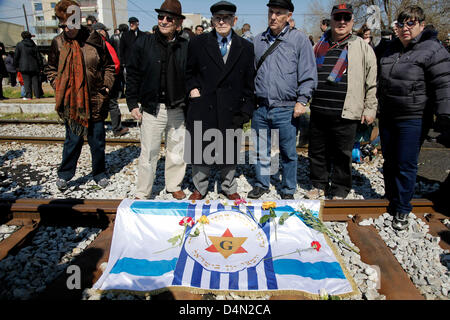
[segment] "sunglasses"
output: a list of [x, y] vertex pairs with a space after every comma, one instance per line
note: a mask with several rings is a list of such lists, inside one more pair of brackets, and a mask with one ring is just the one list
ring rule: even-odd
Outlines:
[[164, 18], [166, 18], [166, 21], [170, 23], [174, 21], [175, 19], [174, 17], [166, 15], [158, 15], [158, 20], [163, 21], [164, 21]]
[[402, 28], [406, 25], [409, 28], [411, 28], [416, 24], [417, 20], [413, 20], [412, 22], [411, 20], [406, 22], [401, 23], [403, 22], [397, 22], [396, 24], [398, 28]]
[[346, 22], [347, 22], [351, 21], [352, 17], [352, 15], [350, 14], [344, 13], [341, 13], [333, 15], [333, 20], [337, 21], [338, 22], [342, 20], [342, 19]]

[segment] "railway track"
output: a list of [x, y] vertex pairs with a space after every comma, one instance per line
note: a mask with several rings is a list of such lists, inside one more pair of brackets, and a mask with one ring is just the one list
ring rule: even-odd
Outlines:
[[[103, 230], [99, 235], [71, 264], [80, 266], [82, 277], [81, 289], [69, 290], [66, 284], [68, 275], [63, 273], [35, 298], [45, 300], [50, 299], [79, 300], [84, 289], [92, 287], [102, 274], [101, 265], [108, 260], [113, 231], [116, 212], [120, 200], [45, 199], [44, 199], [0, 200], [0, 223], [23, 226], [8, 238], [0, 243], [0, 261], [11, 254], [15, 254], [22, 248], [31, 242], [34, 235], [40, 226], [52, 226], [56, 225], [67, 226], [94, 226]], [[365, 219], [378, 217], [386, 212], [388, 203], [384, 200], [325, 200], [322, 215], [324, 221], [347, 222], [347, 230], [353, 243], [359, 248], [361, 259], [366, 264], [379, 266], [381, 273], [381, 286], [378, 293], [385, 295], [387, 300], [423, 300], [424, 298], [408, 276], [378, 233], [374, 226], [362, 226], [358, 223]], [[448, 233], [448, 229], [442, 222], [447, 216], [435, 211], [433, 203], [427, 200], [415, 199], [413, 203], [413, 211], [416, 216], [429, 225], [429, 233], [436, 237]], [[173, 291], [161, 294], [151, 299], [183, 299], [201, 300], [203, 296]], [[441, 237], [440, 246], [444, 249], [450, 249], [450, 244], [445, 241], [445, 237]], [[298, 299], [298, 296], [276, 296], [271, 299]]]
[[[0, 136], [0, 143], [8, 143], [15, 142], [19, 143], [36, 144], [60, 144], [64, 143], [65, 139], [64, 137], [49, 137], [27, 136]], [[106, 143], [110, 145], [140, 145], [140, 139], [119, 138], [106, 138]], [[85, 138], [85, 144], [87, 141]]]

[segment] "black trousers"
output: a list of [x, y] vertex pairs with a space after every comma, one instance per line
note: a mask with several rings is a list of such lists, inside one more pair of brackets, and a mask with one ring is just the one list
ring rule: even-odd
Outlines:
[[25, 97], [28, 98], [32, 98], [34, 92], [34, 94], [35, 98], [41, 98], [41, 90], [39, 74], [38, 72], [26, 72], [22, 73], [24, 83], [25, 93]]
[[110, 99], [109, 101], [108, 108], [110, 114], [112, 126], [113, 133], [117, 133], [123, 129], [121, 122], [121, 113], [118, 102], [118, 99], [120, 91], [120, 82], [118, 78], [117, 77], [109, 95]]
[[310, 178], [313, 186], [326, 191], [329, 196], [333, 196], [346, 197], [350, 191], [352, 186], [352, 150], [355, 140], [357, 126], [360, 121], [356, 120], [350, 120], [341, 118], [340, 114], [323, 114], [313, 110], [311, 112], [309, 135]]
[[17, 73], [9, 72], [10, 82], [11, 86], [14, 87], [17, 85], [17, 79], [16, 81]]
[[3, 86], [2, 88], [3, 84], [3, 78], [0, 73], [0, 98], [4, 98], [3, 91]]

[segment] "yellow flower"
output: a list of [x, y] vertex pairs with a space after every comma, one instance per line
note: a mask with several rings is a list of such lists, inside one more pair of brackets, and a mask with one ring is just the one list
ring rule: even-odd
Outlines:
[[209, 224], [209, 222], [208, 218], [204, 215], [202, 215], [197, 222], [201, 223], [202, 224]]
[[265, 201], [267, 202], [263, 202], [262, 207], [263, 210], [267, 210], [272, 208], [276, 208], [276, 202], [270, 201]]

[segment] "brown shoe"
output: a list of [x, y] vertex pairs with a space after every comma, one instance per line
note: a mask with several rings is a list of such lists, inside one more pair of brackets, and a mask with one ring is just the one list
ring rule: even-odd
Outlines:
[[197, 190], [195, 190], [190, 196], [188, 200], [201, 200], [205, 197]]
[[172, 195], [175, 199], [180, 200], [184, 199], [186, 196], [186, 195], [183, 190], [178, 190], [180, 191], [172, 192]]
[[242, 199], [241, 198], [241, 197], [238, 193], [234, 193], [229, 195], [224, 193], [224, 194], [227, 198], [227, 199], [235, 201], [234, 200]]
[[122, 136], [129, 132], [129, 128], [124, 127], [118, 132], [113, 133], [113, 134], [115, 137], [120, 136]]

